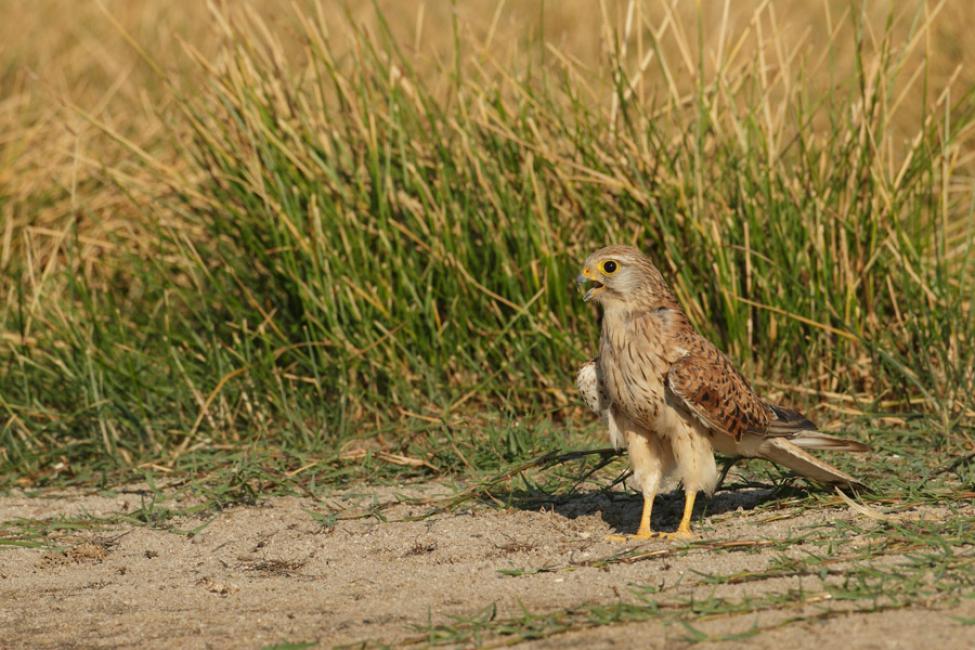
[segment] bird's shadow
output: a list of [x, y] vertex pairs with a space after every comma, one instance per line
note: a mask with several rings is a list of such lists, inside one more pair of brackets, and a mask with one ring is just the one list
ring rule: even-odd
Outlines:
[[[534, 491], [516, 490], [503, 495], [494, 494], [513, 508], [529, 511], [549, 510], [569, 519], [598, 514], [616, 532], [623, 533], [634, 532], [639, 521], [642, 508], [642, 498], [639, 494], [616, 492], [605, 490], [581, 491], [569, 495], [557, 496]], [[720, 491], [710, 498], [700, 495], [695, 504], [693, 519], [697, 522], [701, 517], [714, 516], [727, 512], [741, 510], [748, 511], [767, 503], [803, 492], [798, 488], [783, 486], [751, 486]], [[656, 496], [653, 508], [653, 526], [655, 530], [668, 531], [676, 529], [684, 508], [684, 495], [681, 489]]]

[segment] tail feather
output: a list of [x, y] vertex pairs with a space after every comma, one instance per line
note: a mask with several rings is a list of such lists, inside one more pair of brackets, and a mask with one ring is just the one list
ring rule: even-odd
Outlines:
[[859, 442], [840, 438], [817, 431], [814, 423], [798, 412], [770, 402], [765, 402], [772, 416], [766, 429], [762, 434], [767, 437], [779, 437], [786, 438], [794, 444], [805, 449], [857, 452], [869, 451], [871, 447]]
[[768, 424], [768, 433], [774, 435], [786, 435], [803, 430], [814, 430], [817, 425], [797, 411], [786, 408], [770, 402], [765, 402], [773, 417]]
[[[853, 477], [808, 453], [801, 447], [792, 441], [779, 437], [765, 439], [758, 448], [762, 457], [784, 466], [807, 478], [819, 483], [857, 489], [866, 489], [865, 485]], [[835, 447], [812, 447], [821, 449], [828, 448], [837, 449]]]
[[845, 439], [812, 430], [805, 430], [797, 432], [787, 438], [792, 443], [804, 449], [855, 452], [860, 453], [870, 451], [871, 446], [853, 440]]

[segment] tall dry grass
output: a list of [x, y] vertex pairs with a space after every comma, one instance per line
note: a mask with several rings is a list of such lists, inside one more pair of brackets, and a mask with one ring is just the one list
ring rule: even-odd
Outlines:
[[206, 6], [118, 2], [77, 4], [15, 2], [1, 29], [0, 179], [0, 327], [4, 360], [2, 454], [14, 466], [43, 463], [53, 453], [131, 463], [257, 440], [328, 446], [351, 431], [401, 429], [417, 415], [455, 427], [483, 408], [518, 414], [565, 406], [572, 369], [593, 348], [593, 316], [567, 291], [579, 258], [606, 241], [636, 242], [658, 259], [697, 325], [774, 389], [828, 398], [841, 410], [936, 413], [944, 443], [972, 413], [971, 208], [972, 69], [961, 32], [968, 10], [959, 4], [732, 3], [684, 4], [621, 2], [509, 3], [379, 3], [378, 9], [318, 3], [257, 2]]

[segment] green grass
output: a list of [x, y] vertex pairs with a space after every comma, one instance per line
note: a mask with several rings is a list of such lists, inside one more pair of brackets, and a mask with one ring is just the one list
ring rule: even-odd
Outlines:
[[[203, 457], [186, 456], [167, 473], [144, 469], [141, 486], [118, 487], [118, 477], [53, 477], [47, 482], [68, 486], [95, 486], [108, 495], [135, 492], [140, 495], [140, 507], [100, 517], [86, 515], [38, 520], [16, 519], [0, 522], [0, 545], [56, 545], [59, 533], [107, 529], [122, 525], [149, 527], [192, 536], [227, 508], [255, 505], [272, 496], [291, 495], [310, 498], [306, 511], [310, 520], [327, 530], [344, 520], [367, 519], [390, 522], [387, 511], [405, 503], [415, 512], [407, 519], [417, 520], [478, 507], [537, 510], [550, 509], [599, 492], [613, 499], [640, 500], [639, 494], [623, 495], [615, 489], [625, 475], [627, 459], [604, 447], [578, 451], [590, 445], [589, 432], [575, 432], [561, 443], [565, 451], [552, 450], [553, 443], [537, 441], [527, 460], [503, 447], [472, 448], [473, 435], [464, 442], [466, 454], [478, 464], [466, 468], [457, 457], [437, 470], [462, 480], [442, 480], [445, 495], [422, 498], [401, 496], [379, 503], [350, 506], [328, 499], [340, 486], [349, 497], [364, 483], [399, 485], [429, 476], [429, 470], [410, 469], [373, 455], [346, 461], [338, 457], [288, 456], [277, 450], [211, 453]], [[830, 459], [864, 480], [873, 490], [858, 497], [861, 504], [885, 515], [880, 519], [895, 528], [900, 515], [921, 507], [944, 506], [963, 519], [975, 487], [975, 463], [940, 453], [916, 454], [917, 429], [885, 430], [879, 439], [862, 430], [875, 444], [873, 457], [839, 456]], [[735, 479], [727, 481], [721, 489], [728, 492], [756, 486], [775, 489], [775, 498], [763, 503], [773, 519], [783, 510], [788, 519], [805, 510], [845, 505], [838, 495], [808, 486], [780, 468], [761, 460], [738, 464]], [[718, 552], [766, 548], [771, 544], [710, 539], [686, 546], [675, 544], [662, 549], [626, 548], [614, 555], [583, 562], [539, 567], [499, 567], [500, 575], [517, 576], [575, 570], [579, 566], [607, 567], [613, 564], [640, 562], [683, 552], [690, 548], [705, 548]], [[777, 548], [784, 549], [800, 541], [833, 539], [821, 531], [810, 538], [779, 540]], [[700, 520], [707, 526], [709, 508], [703, 507]], [[850, 535], [841, 524], [830, 533]], [[44, 497], [44, 489], [26, 494]]]
[[[130, 158], [102, 169], [99, 177], [128, 199], [137, 236], [114, 235], [112, 253], [89, 265], [74, 227], [69, 226], [48, 273], [25, 252], [12, 260], [0, 289], [0, 469], [5, 483], [111, 483], [157, 472], [209, 477], [234, 489], [229, 500], [253, 498], [263, 484], [247, 473], [254, 463], [282, 474], [312, 464], [305, 474], [323, 483], [490, 472], [564, 445], [565, 429], [575, 429], [571, 375], [595, 348], [595, 316], [570, 288], [581, 258], [609, 241], [639, 244], [663, 268], [696, 325], [756, 377], [767, 392], [795, 386], [792, 402], [830, 396], [861, 413], [923, 416], [930, 425], [916, 443], [939, 453], [957, 452], [971, 440], [975, 367], [971, 235], [974, 218], [967, 151], [975, 107], [971, 89], [928, 92], [924, 70], [905, 67], [916, 40], [906, 43], [867, 27], [857, 12], [849, 13], [857, 65], [841, 78], [829, 55], [836, 42], [784, 51], [791, 64], [771, 73], [761, 61], [781, 43], [716, 53], [695, 51], [693, 28], [663, 30], [646, 48], [659, 52], [639, 93], [627, 84], [639, 71], [615, 34], [616, 55], [594, 76], [555, 56], [543, 67], [531, 56], [500, 62], [457, 36], [456, 57], [436, 74], [420, 74], [389, 32], [355, 33], [353, 48], [337, 52], [312, 13], [286, 18], [302, 48], [288, 54], [254, 17], [228, 21], [221, 60], [198, 60], [202, 82], [191, 86], [157, 67], [172, 99], [161, 112], [168, 149], [157, 154], [111, 131]], [[916, 100], [924, 117], [908, 139], [890, 126], [897, 111]], [[909, 12], [891, 18], [924, 32], [922, 15]], [[663, 57], [675, 43], [693, 54], [686, 60]], [[80, 196], [77, 214], [94, 218]], [[153, 54], [132, 46], [154, 67]]]
[[[517, 614], [501, 614], [494, 608], [446, 619], [440, 616], [399, 636], [393, 645], [495, 647], [621, 624], [658, 623], [689, 643], [748, 638], [793, 623], [920, 607], [936, 610], [954, 607], [975, 593], [975, 558], [972, 554], [974, 463], [958, 463], [946, 454], [916, 454], [917, 429], [872, 431], [861, 427], [862, 435], [876, 443], [874, 459], [845, 458], [843, 467], [862, 476], [876, 489], [859, 500], [875, 514], [871, 517], [812, 519], [812, 523], [794, 524], [788, 534], [753, 538], [723, 537], [728, 520], [695, 522], [703, 537], [693, 542], [623, 546], [609, 554], [568, 559], [559, 564], [498, 567], [498, 579], [511, 581], [513, 593], [532, 575], [595, 569], [610, 571], [617, 565], [645, 563], [651, 573], [656, 562], [697, 554], [712, 558], [734, 553], [761, 553], [768, 559], [764, 567], [745, 571], [691, 571], [673, 583], [636, 581], [622, 586], [615, 602], [592, 602], [584, 598], [569, 608], [544, 609], [532, 606]], [[597, 450], [593, 452], [543, 453], [526, 462], [514, 455], [481, 464], [502, 463], [502, 470], [456, 469], [466, 479], [454, 485], [445, 480], [443, 495], [369, 501], [369, 488], [356, 489], [360, 479], [403, 481], [403, 469], [383, 471], [387, 462], [369, 457], [345, 467], [362, 473], [344, 478], [357, 481], [346, 494], [335, 495], [336, 479], [326, 473], [340, 466], [303, 457], [305, 471], [287, 470], [297, 462], [272, 455], [245, 454], [225, 456], [223, 464], [201, 461], [202, 471], [178, 466], [164, 486], [150, 482], [138, 489], [143, 496], [138, 508], [104, 515], [0, 521], [0, 547], [48, 548], [55, 552], [77, 539], [105, 539], [123, 529], [145, 526], [191, 537], [204, 529], [224, 508], [252, 504], [275, 494], [306, 496], [308, 518], [324, 531], [347, 519], [369, 519], [390, 524], [488, 508], [544, 510], [602, 491], [617, 499], [640, 499], [607, 490], [625, 466], [625, 459]], [[758, 524], [844, 507], [842, 498], [820, 490], [806, 491], [766, 463], [753, 462], [740, 466], [736, 479], [724, 489], [738, 490], [757, 481], [779, 483], [778, 497], [760, 502], [747, 517]], [[505, 452], [503, 448], [484, 448], [476, 458]], [[585, 440], [574, 435], [565, 446], [580, 447]], [[360, 647], [384, 647], [381, 641], [364, 641]], [[748, 585], [732, 594], [722, 587]], [[107, 488], [104, 493], [111, 496], [121, 488]]]
[[[297, 9], [269, 27], [253, 16], [227, 13], [220, 58], [186, 53], [177, 63], [132, 38], [133, 53], [158, 74], [152, 128], [117, 123], [92, 106], [66, 104], [66, 122], [86, 121], [115, 143], [101, 154], [77, 147], [77, 184], [42, 183], [44, 160], [29, 156], [42, 129], [0, 140], [0, 491], [16, 487], [41, 497], [49, 486], [142, 493], [140, 507], [112, 515], [0, 520], [0, 548], [58, 548], [73, 538], [142, 525], [192, 537], [224, 510], [282, 494], [305, 496], [308, 520], [324, 530], [350, 519], [396, 520], [396, 504], [409, 503], [413, 519], [480, 508], [548, 509], [600, 491], [616, 499], [626, 460], [598, 450], [605, 434], [575, 399], [571, 376], [596, 349], [596, 316], [573, 290], [579, 263], [592, 249], [612, 242], [637, 244], [662, 267], [696, 326], [738, 362], [764, 393], [813, 411], [814, 418], [873, 445], [872, 455], [830, 458], [874, 488], [859, 499], [867, 517], [807, 528], [780, 540], [726, 540], [705, 515], [703, 540], [543, 565], [498, 566], [498, 578], [517, 586], [532, 575], [646, 562], [693, 553], [777, 553], [764, 570], [688, 574], [682, 585], [632, 584], [617, 601], [500, 615], [495, 608], [418, 627], [411, 644], [491, 647], [622, 623], [657, 622], [691, 643], [745, 639], [783, 624], [919, 606], [948, 607], [975, 592], [972, 554], [975, 417], [973, 128], [975, 89], [931, 87], [921, 44], [931, 40], [925, 11], [904, 5], [881, 26], [853, 8], [835, 19], [851, 27], [819, 40], [794, 42], [767, 9], [729, 31], [718, 49], [699, 24], [661, 23], [635, 34], [607, 23], [607, 58], [591, 69], [566, 52], [532, 40], [504, 59], [455, 24], [450, 57], [433, 61], [415, 53], [384, 28], [370, 33], [350, 22], [348, 40], [328, 35], [313, 10]], [[846, 503], [766, 463], [746, 462], [727, 489], [772, 485], [778, 497], [756, 508], [767, 521]], [[399, 484], [439, 478], [445, 495], [368, 503], [324, 497], [363, 483]], [[92, 246], [92, 228], [109, 210], [120, 223]], [[912, 509], [938, 506], [939, 522], [910, 520]], [[732, 634], [715, 634], [711, 621], [737, 620]], [[756, 588], [733, 597], [721, 588], [746, 584]]]

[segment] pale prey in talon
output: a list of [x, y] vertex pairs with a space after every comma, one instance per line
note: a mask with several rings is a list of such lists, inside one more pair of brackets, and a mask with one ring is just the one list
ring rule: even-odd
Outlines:
[[[614, 540], [661, 538], [692, 538], [691, 517], [697, 492], [713, 493], [719, 476], [714, 459], [715, 451], [731, 457], [757, 457], [776, 462], [815, 482], [852, 489], [864, 487], [856, 479], [809, 454], [807, 450], [868, 451], [867, 445], [818, 432], [812, 422], [797, 412], [769, 402], [758, 396], [730, 360], [694, 329], [658, 269], [636, 247], [610, 246], [593, 253], [586, 261], [577, 281], [590, 286], [584, 299], [600, 304], [603, 314], [598, 358], [584, 365], [577, 375], [577, 385], [589, 408], [606, 419], [613, 446], [627, 448], [634, 474], [629, 484], [643, 493], [643, 511], [636, 535], [609, 537]], [[673, 488], [679, 481], [686, 495], [683, 515], [676, 532], [654, 532], [650, 526], [654, 496], [660, 491]]]

